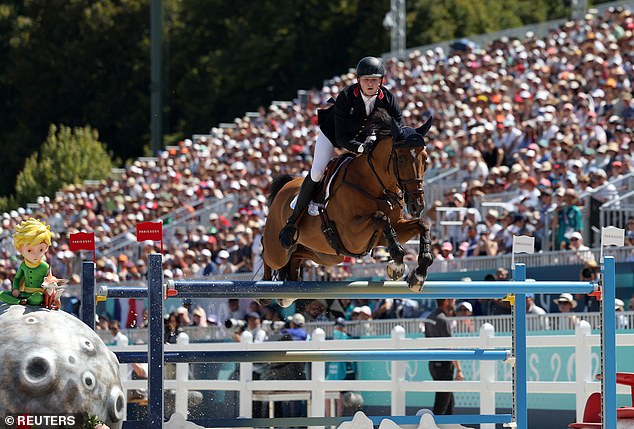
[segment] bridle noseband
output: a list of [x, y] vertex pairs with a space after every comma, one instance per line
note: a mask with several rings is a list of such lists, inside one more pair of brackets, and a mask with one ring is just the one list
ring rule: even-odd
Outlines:
[[[424, 194], [424, 177], [418, 177], [410, 179], [402, 179], [400, 176], [400, 172], [398, 166], [398, 153], [397, 149], [404, 147], [416, 147], [416, 145], [410, 144], [403, 140], [402, 142], [394, 143], [390, 157], [392, 158], [394, 171], [399, 189], [404, 193], [406, 202], [412, 197], [417, 197]], [[413, 189], [408, 189], [408, 185], [413, 184], [415, 185]]]

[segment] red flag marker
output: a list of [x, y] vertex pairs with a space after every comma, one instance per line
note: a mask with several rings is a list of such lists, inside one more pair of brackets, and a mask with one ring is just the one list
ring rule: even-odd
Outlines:
[[138, 242], [147, 241], [160, 241], [161, 245], [161, 253], [163, 253], [163, 243], [162, 222], [140, 222], [136, 224], [137, 233], [136, 233]]
[[71, 251], [89, 250], [93, 252], [93, 259], [96, 264], [96, 252], [95, 239], [94, 232], [78, 232], [69, 236], [69, 247]]

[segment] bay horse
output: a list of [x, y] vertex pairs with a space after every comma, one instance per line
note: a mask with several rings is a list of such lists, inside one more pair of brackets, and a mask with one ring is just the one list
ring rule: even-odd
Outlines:
[[[378, 246], [386, 246], [391, 258], [387, 268], [388, 276], [395, 281], [405, 276], [404, 251], [402, 244], [419, 234], [420, 238], [418, 265], [408, 278], [408, 286], [415, 291], [422, 290], [428, 268], [433, 263], [429, 223], [419, 217], [425, 207], [423, 181], [427, 155], [424, 138], [431, 125], [431, 117], [420, 128], [399, 127], [384, 109], [376, 109], [357, 136], [365, 136], [370, 148], [359, 156], [343, 155], [338, 159], [341, 166], [333, 175], [326, 174], [324, 181], [331, 177], [328, 197], [320, 206], [320, 216], [304, 215], [299, 224], [298, 242], [288, 250], [281, 246], [278, 236], [292, 210], [290, 204], [297, 194], [303, 179], [286, 175], [276, 178], [271, 185], [269, 195], [269, 211], [263, 233], [264, 280], [272, 280], [275, 273], [278, 280], [299, 280], [301, 261], [310, 260], [329, 267], [341, 263], [346, 255], [360, 257]], [[405, 219], [404, 214], [405, 205], [413, 219]], [[318, 193], [323, 196], [323, 189]]]

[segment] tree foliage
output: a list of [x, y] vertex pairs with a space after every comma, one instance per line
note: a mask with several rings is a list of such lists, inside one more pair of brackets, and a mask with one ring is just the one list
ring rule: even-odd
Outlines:
[[73, 128], [62, 125], [58, 128], [51, 124], [48, 136], [39, 152], [34, 153], [27, 158], [24, 168], [18, 175], [16, 183], [16, 196], [19, 203], [33, 202], [38, 195], [51, 195], [65, 185], [80, 183], [87, 179], [98, 180], [105, 178], [110, 174], [113, 164], [105, 145], [99, 141], [98, 132], [90, 127], [77, 127]]
[[[164, 0], [164, 134], [178, 138], [207, 131], [211, 126], [230, 120], [275, 99], [293, 99], [297, 90], [321, 86], [324, 79], [345, 71], [365, 55], [379, 55], [390, 50], [389, 31], [381, 25], [391, 3], [386, 0], [283, 0], [254, 2], [249, 0]], [[87, 2], [83, 0], [0, 0], [0, 120], [0, 141], [5, 161], [0, 177], [0, 196], [14, 192], [15, 179], [28, 156], [38, 151], [51, 123], [74, 127], [88, 124], [99, 132], [111, 152], [124, 159], [143, 155], [149, 143], [150, 51], [150, 0], [105, 0]], [[564, 11], [563, 3], [546, 0], [407, 0], [408, 47], [561, 17]]]

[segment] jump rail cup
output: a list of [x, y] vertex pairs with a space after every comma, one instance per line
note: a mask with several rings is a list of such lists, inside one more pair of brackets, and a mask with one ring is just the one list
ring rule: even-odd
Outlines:
[[[577, 294], [587, 294], [595, 291], [595, 284], [588, 282], [534, 282], [516, 281], [525, 279], [525, 264], [516, 264], [514, 282], [426, 282], [424, 290], [418, 294], [409, 290], [405, 282], [372, 282], [362, 281], [325, 283], [319, 282], [211, 281], [192, 281], [186, 280], [170, 281], [166, 283], [167, 288], [177, 291], [179, 298], [215, 297], [230, 298], [285, 298], [308, 299], [339, 298], [361, 298], [370, 299], [390, 297], [409, 298], [501, 298], [513, 293], [522, 305], [515, 307], [515, 332], [519, 338], [513, 351], [516, 363], [522, 367], [516, 374], [514, 383], [521, 387], [514, 391], [514, 416], [516, 420], [508, 425], [523, 429], [527, 429], [526, 396], [526, 318], [524, 302], [526, 293], [558, 294], [562, 292]], [[163, 419], [162, 370], [165, 360], [179, 362], [185, 359], [198, 359], [191, 353], [163, 353], [163, 326], [162, 322], [164, 289], [161, 254], [149, 255], [148, 288], [123, 286], [101, 287], [98, 295], [114, 298], [145, 297], [150, 297], [150, 344], [147, 357], [150, 371], [149, 387], [150, 413], [150, 427], [161, 427]], [[602, 315], [604, 327], [602, 331], [604, 381], [602, 387], [604, 402], [604, 427], [616, 427], [616, 409], [615, 358], [616, 352], [615, 329], [615, 310], [613, 305], [602, 306]], [[208, 425], [229, 427], [252, 426], [270, 426], [273, 421], [282, 425], [333, 425], [349, 419], [308, 417], [293, 419], [219, 419], [204, 421]], [[442, 424], [459, 423], [471, 424], [486, 423], [510, 423], [507, 415], [473, 416], [458, 416], [437, 416], [437, 422]], [[603, 297], [614, 302], [615, 278], [614, 257], [605, 257], [603, 268]], [[425, 356], [429, 360], [435, 350], [403, 350], [402, 359]], [[465, 359], [465, 352], [475, 359], [477, 351], [445, 351], [446, 360]], [[399, 424], [414, 424], [418, 422], [416, 417], [392, 416], [392, 420]], [[336, 354], [327, 355], [322, 353], [318, 358], [331, 361], [338, 359]], [[318, 357], [298, 354], [292, 357], [303, 361]], [[84, 289], [94, 297], [94, 284], [84, 284]], [[211, 361], [220, 359], [219, 354], [203, 357]], [[387, 360], [378, 354], [371, 359]], [[142, 359], [143, 355], [134, 355], [132, 359]], [[129, 359], [122, 353], [121, 359]], [[390, 359], [396, 356], [391, 352]]]

